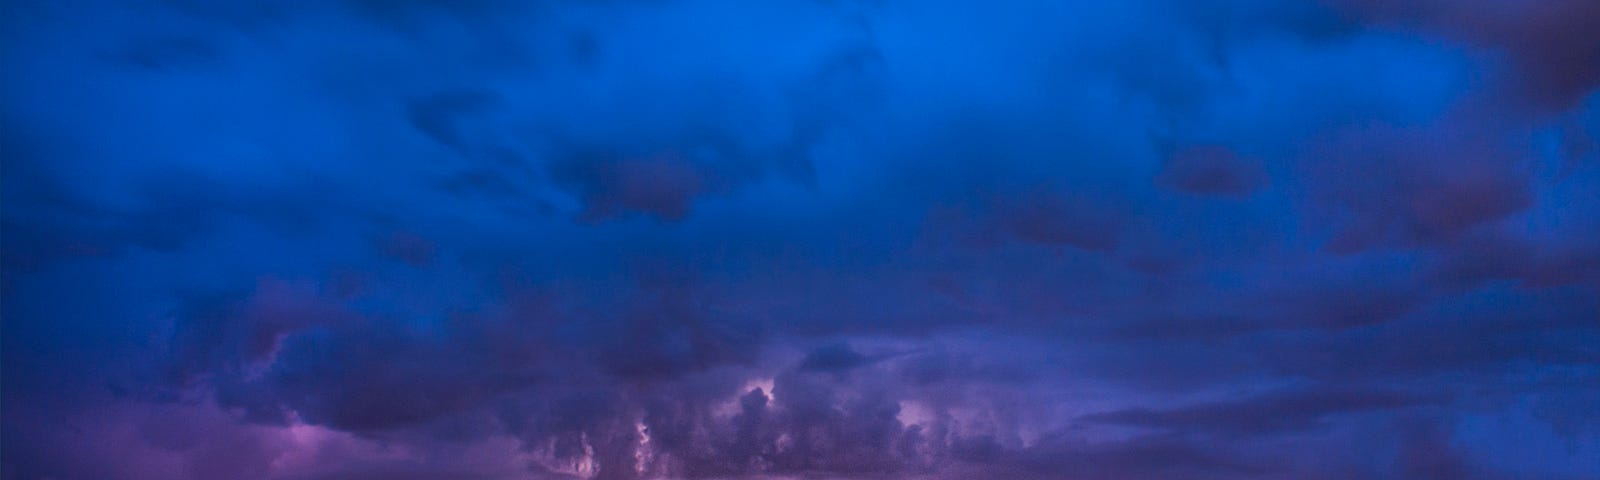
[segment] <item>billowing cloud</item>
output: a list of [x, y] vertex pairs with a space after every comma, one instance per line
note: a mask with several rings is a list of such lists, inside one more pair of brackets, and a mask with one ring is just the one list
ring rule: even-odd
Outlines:
[[1600, 38], [1594, 1], [1006, 1], [352, 1], [308, 2], [16, 1], [0, 6], [0, 256], [1, 477], [35, 479], [652, 479], [659, 478], [1574, 479], [1600, 476], [1600, 349]]

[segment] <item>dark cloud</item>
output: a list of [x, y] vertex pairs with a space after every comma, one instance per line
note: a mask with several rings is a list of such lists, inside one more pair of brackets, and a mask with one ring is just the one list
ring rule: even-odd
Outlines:
[[1, 477], [18, 479], [655, 478], [1577, 479], [1596, 476], [1594, 401], [1600, 327], [1600, 148], [1600, 40], [1593, 1], [1304, 1], [902, 2], [878, 1], [204, 2], [6, 2], [0, 9], [0, 322]]
[[843, 372], [858, 367], [870, 364], [873, 360], [866, 356], [851, 349], [849, 345], [841, 343], [818, 348], [808, 353], [798, 368], [803, 371], [830, 372]]
[[1395, 392], [1325, 389], [1271, 394], [1247, 399], [1200, 404], [1160, 410], [1144, 409], [1131, 409], [1096, 414], [1084, 417], [1084, 421], [1151, 428], [1168, 429], [1189, 433], [1212, 433], [1226, 435], [1250, 435], [1302, 430], [1317, 426], [1327, 417], [1339, 414], [1402, 408], [1425, 404], [1423, 399]]
[[603, 155], [577, 157], [557, 171], [554, 176], [569, 183], [574, 193], [586, 203], [582, 216], [591, 219], [601, 219], [631, 212], [647, 213], [665, 220], [680, 220], [687, 216], [696, 198], [707, 192], [711, 181], [692, 161], [683, 158], [677, 153], [669, 152], [637, 158], [605, 159]]
[[462, 147], [463, 137], [458, 124], [461, 116], [469, 115], [493, 106], [498, 100], [497, 95], [487, 92], [469, 90], [439, 93], [415, 100], [408, 106], [408, 118], [415, 127], [439, 142], [452, 147]]
[[1335, 3], [1369, 21], [1415, 25], [1428, 33], [1468, 42], [1476, 46], [1493, 49], [1510, 72], [1504, 72], [1503, 87], [1536, 109], [1565, 108], [1582, 99], [1600, 85], [1600, 67], [1592, 59], [1600, 55], [1600, 36], [1585, 25], [1600, 17], [1600, 7], [1582, 0], [1563, 0], [1544, 2], [1492, 1], [1467, 4], [1432, 0], [1392, 4], [1361, 0], [1341, 1]]
[[1201, 145], [1182, 149], [1172, 154], [1158, 179], [1161, 184], [1185, 192], [1206, 195], [1237, 196], [1247, 195], [1263, 187], [1266, 180], [1265, 175], [1260, 166], [1251, 163], [1226, 147], [1213, 145]]
[[1061, 475], [1065, 478], [1076, 476], [1149, 479], [1170, 478], [1244, 478], [1261, 477], [1271, 472], [1271, 468], [1250, 463], [1196, 444], [1160, 438], [1142, 438], [1108, 445], [1084, 445], [1058, 440], [1031, 449], [1023, 463], [1029, 466], [1033, 474]]

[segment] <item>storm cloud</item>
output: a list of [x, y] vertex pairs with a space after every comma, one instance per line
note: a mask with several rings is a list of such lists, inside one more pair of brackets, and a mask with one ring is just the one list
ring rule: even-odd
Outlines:
[[1071, 2], [610, 0], [237, 2], [11, 1], [0, 7], [0, 307], [3, 311], [0, 476], [13, 479], [654, 479], [658, 478], [1575, 479], [1600, 476], [1600, 199], [1600, 2], [1587, 1], [1148, 0]]

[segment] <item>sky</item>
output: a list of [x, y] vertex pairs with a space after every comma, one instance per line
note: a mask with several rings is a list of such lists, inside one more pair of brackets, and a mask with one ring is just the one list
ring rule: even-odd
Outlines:
[[1600, 478], [1600, 69], [1600, 3], [1589, 0], [1083, 0], [1079, 1], [723, 0], [236, 0], [10, 0], [0, 6], [0, 477], [17, 480], [650, 479], [1487, 480]]

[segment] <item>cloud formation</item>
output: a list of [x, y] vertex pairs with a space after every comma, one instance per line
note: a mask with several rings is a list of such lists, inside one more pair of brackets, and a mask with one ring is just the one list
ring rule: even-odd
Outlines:
[[1074, 2], [616, 0], [612, 1], [17, 2], [0, 5], [0, 296], [1, 477], [21, 479], [648, 479], [661, 478], [1574, 479], [1600, 476], [1600, 243], [1600, 33], [1600, 8], [1590, 1], [1151, 0]]

